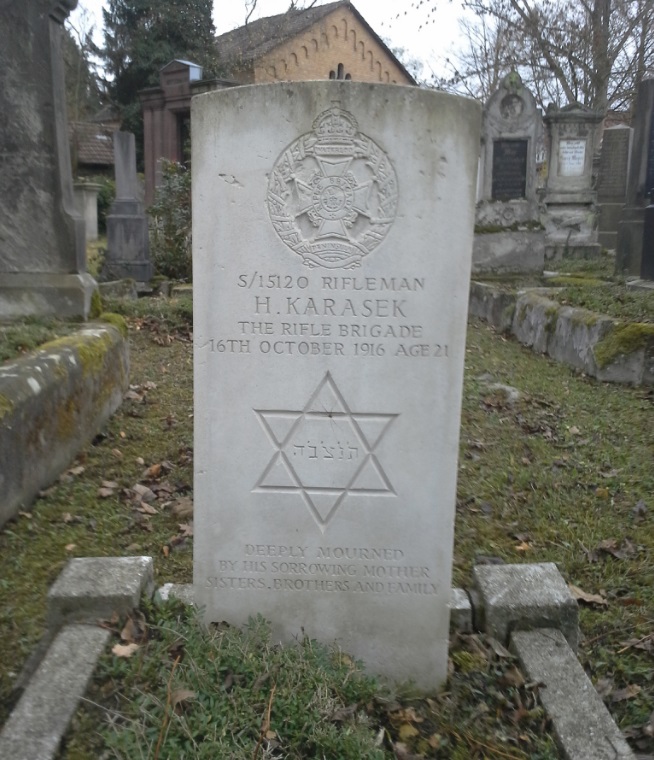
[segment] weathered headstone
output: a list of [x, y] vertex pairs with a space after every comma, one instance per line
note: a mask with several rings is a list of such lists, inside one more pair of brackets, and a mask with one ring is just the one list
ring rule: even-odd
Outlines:
[[272, 620], [274, 636], [289, 642], [301, 633], [340, 644], [376, 671], [431, 687], [445, 679], [446, 667], [457, 451], [480, 115], [475, 102], [416, 88], [333, 82], [313, 82], [242, 87], [199, 96], [192, 103], [196, 435], [194, 584], [210, 619], [242, 624], [257, 612]]
[[101, 188], [99, 184], [83, 181], [77, 181], [74, 185], [74, 193], [78, 211], [83, 217], [85, 224], [85, 238], [86, 242], [94, 241], [98, 239], [98, 194]]
[[544, 218], [546, 229], [545, 259], [594, 257], [599, 255], [601, 249], [597, 239], [597, 224], [596, 193], [592, 186], [593, 158], [603, 114], [576, 103], [560, 109], [552, 106], [548, 109], [545, 119], [549, 135], [549, 166], [544, 199], [548, 213]]
[[624, 125], [619, 125], [605, 130], [603, 134], [597, 185], [597, 199], [600, 207], [599, 228], [599, 244], [608, 249], [615, 249], [617, 242], [617, 232], [621, 214], [625, 202], [630, 152], [633, 129]]
[[654, 192], [654, 78], [643, 80], [639, 85], [633, 122], [634, 130], [630, 163], [626, 202], [619, 226], [616, 254], [616, 272], [623, 274], [640, 275], [642, 259], [645, 208]]
[[539, 228], [540, 211], [537, 196], [537, 153], [542, 140], [542, 118], [533, 96], [515, 71], [505, 77], [484, 108], [481, 147], [480, 175], [476, 221], [479, 234], [474, 237], [473, 268], [474, 272], [495, 271], [533, 271], [542, 269], [543, 257], [542, 233], [534, 230]]
[[136, 166], [135, 137], [131, 132], [114, 132], [114, 144], [116, 197], [107, 216], [107, 252], [103, 272], [104, 279], [119, 279], [130, 278], [140, 282], [148, 282], [152, 275], [152, 267], [149, 257], [149, 237], [148, 220], [140, 196]]
[[68, 143], [62, 49], [63, 21], [76, 5], [76, 0], [34, 0], [28, 3], [4, 1], [0, 8], [0, 319], [39, 314], [87, 317], [95, 283], [85, 270], [84, 223], [75, 206]]

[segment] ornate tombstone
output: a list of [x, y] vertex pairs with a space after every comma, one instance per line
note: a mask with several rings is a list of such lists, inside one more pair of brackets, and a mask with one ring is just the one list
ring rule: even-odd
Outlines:
[[478, 199], [476, 220], [477, 224], [473, 260], [473, 271], [530, 271], [542, 269], [543, 255], [542, 235], [538, 231], [540, 227], [540, 213], [537, 195], [537, 154], [542, 137], [542, 118], [533, 95], [523, 84], [517, 72], [511, 72], [505, 77], [484, 108], [483, 117]]

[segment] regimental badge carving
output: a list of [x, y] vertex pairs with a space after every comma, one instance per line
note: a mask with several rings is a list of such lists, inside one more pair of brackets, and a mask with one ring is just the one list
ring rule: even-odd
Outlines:
[[282, 493], [301, 497], [322, 533], [348, 497], [355, 495], [376, 496], [395, 496], [395, 492], [375, 452], [398, 414], [353, 413], [328, 371], [302, 409], [292, 410], [254, 410], [273, 448], [272, 457], [253, 489], [255, 493]]
[[277, 159], [269, 180], [267, 203], [271, 221], [280, 239], [310, 267], [353, 269], [361, 265], [362, 259], [374, 250], [386, 236], [395, 219], [398, 200], [398, 186], [396, 174], [388, 156], [372, 139], [359, 131], [355, 117], [335, 102], [331, 108], [318, 115], [314, 121], [312, 131], [299, 137]]

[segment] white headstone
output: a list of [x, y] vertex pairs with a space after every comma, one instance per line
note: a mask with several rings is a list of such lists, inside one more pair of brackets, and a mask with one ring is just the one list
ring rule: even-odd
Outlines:
[[194, 582], [209, 619], [241, 624], [258, 612], [272, 621], [274, 635], [287, 642], [302, 634], [338, 643], [377, 672], [432, 688], [446, 677], [448, 628], [458, 440], [480, 118], [476, 102], [416, 88], [343, 82], [310, 82], [241, 87], [195, 97], [192, 110], [195, 375], [195, 545]]

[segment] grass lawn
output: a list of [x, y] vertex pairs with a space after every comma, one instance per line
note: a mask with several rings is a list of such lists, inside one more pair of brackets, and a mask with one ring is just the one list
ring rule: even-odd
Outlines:
[[[454, 583], [467, 587], [475, 561], [554, 562], [582, 598], [580, 659], [638, 753], [654, 753], [654, 565], [654, 427], [653, 390], [597, 383], [532, 352], [477, 321], [470, 321], [468, 335], [458, 483]], [[506, 651], [483, 636], [459, 637], [451, 646], [451, 673], [445, 691], [427, 698], [369, 682], [346, 655], [304, 641], [291, 653], [277, 648], [266, 637], [262, 620], [243, 633], [219, 626], [207, 632], [175, 604], [160, 608], [148, 605], [126, 625], [131, 638], [142, 646], [129, 658], [105, 655], [88, 698], [93, 701], [79, 711], [60, 757], [72, 760], [94, 757], [367, 758], [558, 758], [537, 700], [537, 685], [526, 684]], [[0, 582], [0, 719], [7, 717], [18, 672], [43, 632], [46, 592], [71, 556], [148, 554], [154, 556], [157, 583], [192, 581], [192, 344], [189, 301], [148, 299], [126, 306], [132, 351], [132, 387], [122, 407], [64, 475], [37, 500], [32, 511], [23, 513], [0, 532], [3, 572]], [[510, 385], [519, 391], [517, 399], [493, 384]], [[108, 623], [118, 634], [125, 629], [125, 620]]]

